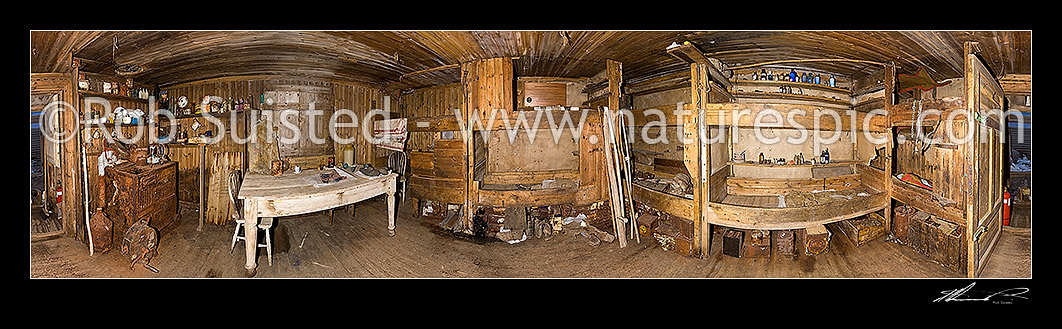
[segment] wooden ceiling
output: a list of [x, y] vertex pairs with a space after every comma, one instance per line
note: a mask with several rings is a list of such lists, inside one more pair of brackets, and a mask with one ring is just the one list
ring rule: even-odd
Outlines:
[[[403, 74], [484, 58], [512, 56], [516, 76], [589, 77], [603, 71], [606, 58], [622, 62], [626, 80], [635, 82], [689, 69], [682, 61], [666, 53], [666, 47], [673, 42], [689, 41], [698, 45], [707, 56], [717, 58], [731, 67], [777, 60], [828, 58], [858, 59], [882, 62], [892, 61], [899, 65], [898, 73], [913, 73], [920, 67], [926, 67], [933, 77], [940, 79], [961, 76], [963, 41], [976, 41], [981, 44], [982, 56], [997, 76], [1005, 74], [1031, 74], [1031, 31], [580, 31], [31, 31], [31, 72], [64, 72], [69, 70], [68, 54], [84, 60], [84, 71], [112, 73], [118, 64], [138, 64], [144, 71], [132, 76], [135, 80], [151, 84], [167, 85], [228, 76], [263, 75], [300, 76], [356, 82], [391, 90], [446, 84], [459, 81], [459, 69], [443, 69], [407, 77]], [[855, 79], [874, 73], [879, 68], [874, 65], [830, 62], [802, 64], [804, 68], [824, 71]]]

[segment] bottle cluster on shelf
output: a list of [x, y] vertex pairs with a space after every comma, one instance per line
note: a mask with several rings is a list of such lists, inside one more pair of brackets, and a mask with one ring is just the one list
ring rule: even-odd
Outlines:
[[775, 158], [767, 157], [762, 151], [759, 155], [758, 160], [747, 159], [745, 155], [746, 151], [734, 155], [733, 162], [743, 162], [752, 164], [775, 165], [822, 165], [831, 163], [830, 156], [828, 148], [825, 148], [818, 157], [805, 158], [802, 152], [794, 155], [792, 159], [780, 158]]
[[224, 98], [207, 95], [199, 102], [190, 102], [186, 96], [179, 96], [175, 101], [171, 101], [167, 92], [164, 91], [160, 93], [159, 104], [160, 109], [168, 110], [175, 115], [190, 115], [206, 113], [224, 113], [252, 108], [251, 101], [252, 97], [242, 98], [235, 99], [231, 97]]
[[134, 109], [128, 109], [120, 106], [113, 109], [112, 113], [102, 113], [99, 109], [95, 108], [90, 109], [86, 119], [82, 122], [85, 124], [108, 123], [135, 124], [133, 125], [146, 123], [149, 118], [144, 110], [138, 108]]
[[92, 78], [88, 77], [83, 73], [79, 73], [77, 85], [79, 90], [94, 92], [98, 93], [111, 94], [136, 98], [143, 99], [147, 99], [151, 96], [151, 92], [147, 88], [135, 87], [131, 78], [126, 78], [125, 81], [119, 81], [119, 79], [110, 79]]
[[[751, 72], [742, 77], [746, 80], [759, 81], [782, 81], [806, 83], [831, 87], [836, 87], [836, 78], [832, 74], [825, 78], [819, 73], [803, 72], [797, 73], [795, 69], [791, 69], [787, 72], [783, 71], [776, 72], [765, 68], [757, 72]], [[784, 91], [785, 92], [792, 93], [791, 89], [790, 91]]]

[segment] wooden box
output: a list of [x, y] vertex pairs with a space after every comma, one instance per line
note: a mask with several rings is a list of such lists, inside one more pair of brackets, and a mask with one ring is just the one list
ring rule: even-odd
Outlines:
[[[576, 216], [579, 214], [586, 214], [588, 224], [608, 233], [615, 235], [615, 230], [613, 226], [613, 220], [611, 216], [611, 210], [608, 201], [604, 200], [599, 202], [581, 205], [573, 205], [570, 211], [570, 216]], [[562, 216], [565, 216], [562, 211]]]
[[943, 266], [956, 271], [965, 271], [963, 236], [963, 230], [961, 226], [931, 216], [927, 216], [911, 223], [912, 232], [917, 232], [920, 237], [917, 244], [912, 243], [911, 246], [935, 262]]
[[652, 234], [660, 243], [662, 247], [665, 251], [669, 251], [673, 250], [683, 255], [692, 257], [696, 255], [691, 237], [685, 235], [677, 228], [673, 225], [674, 221], [657, 221], [658, 223]]
[[723, 232], [723, 254], [734, 257], [740, 258], [744, 236], [744, 232], [736, 229], [729, 229]]
[[114, 239], [120, 240], [127, 229], [139, 220], [147, 220], [149, 225], [158, 230], [160, 237], [174, 230], [179, 224], [178, 216], [177, 182], [178, 163], [173, 161], [160, 164], [136, 165], [129, 162], [106, 168], [103, 178], [107, 197], [105, 211], [113, 222]]
[[772, 237], [773, 251], [776, 256], [789, 258], [791, 259], [795, 257], [794, 237], [795, 235], [793, 231], [789, 230], [777, 230], [771, 231]]
[[751, 230], [745, 234], [742, 251], [743, 252], [742, 257], [753, 258], [769, 258], [771, 252], [770, 235], [769, 231], [761, 230]]
[[907, 244], [913, 249], [921, 253], [925, 253], [926, 246], [924, 237], [925, 233], [925, 227], [924, 222], [929, 220], [930, 216], [927, 212], [917, 211], [910, 216], [907, 226], [908, 238]]
[[815, 225], [799, 231], [797, 232], [801, 232], [802, 250], [806, 255], [810, 256], [822, 254], [827, 252], [829, 248], [830, 233], [824, 225]]
[[916, 210], [913, 208], [904, 205], [895, 208], [891, 224], [891, 232], [895, 240], [902, 244], [908, 243], [909, 223]]
[[496, 233], [500, 231], [503, 226], [505, 222], [506, 216], [505, 217], [506, 208], [502, 207], [494, 207], [488, 206], [484, 208], [484, 218], [486, 225], [487, 232], [492, 233]]
[[692, 238], [694, 235], [694, 224], [692, 220], [680, 217], [674, 216], [668, 216], [668, 220], [669, 224], [677, 229], [681, 235], [688, 238]]
[[655, 231], [657, 227], [659, 221], [659, 217], [655, 215], [646, 213], [638, 217], [636, 221], [637, 222], [638, 234], [648, 237], [652, 237], [652, 235]]
[[678, 253], [684, 256], [691, 257], [697, 256], [693, 244], [692, 239], [685, 236], [679, 235], [674, 237], [674, 250]]
[[876, 213], [870, 213], [868, 215], [838, 222], [837, 228], [854, 243], [859, 246], [884, 235], [885, 231], [884, 223], [884, 219]]
[[523, 86], [523, 97], [522, 101], [523, 107], [548, 106], [566, 106], [567, 88], [565, 83], [537, 82], [526, 82]]

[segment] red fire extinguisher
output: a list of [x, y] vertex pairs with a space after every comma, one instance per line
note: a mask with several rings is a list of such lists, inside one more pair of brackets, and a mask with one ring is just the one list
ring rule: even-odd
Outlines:
[[62, 188], [61, 186], [57, 186], [56, 189], [56, 197], [57, 195], [56, 203], [61, 203], [62, 201]]
[[1008, 191], [1004, 191], [1003, 196], [1002, 208], [1003, 216], [1002, 225], [1009, 226], [1011, 214], [1010, 208], [1011, 204], [1011, 196]]

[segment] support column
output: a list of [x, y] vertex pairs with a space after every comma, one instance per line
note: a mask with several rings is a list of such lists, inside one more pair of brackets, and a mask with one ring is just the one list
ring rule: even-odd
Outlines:
[[707, 170], [710, 164], [707, 140], [708, 136], [707, 132], [705, 107], [709, 100], [710, 82], [708, 64], [695, 62], [691, 64], [691, 103], [694, 112], [683, 116], [684, 120], [683, 125], [687, 140], [692, 143], [684, 145], [685, 151], [685, 157], [684, 162], [690, 174], [694, 189], [694, 213], [696, 217], [692, 219], [695, 227], [693, 239], [699, 257], [707, 259], [710, 248], [711, 226], [707, 220], [709, 194]]
[[466, 233], [471, 233], [472, 221], [474, 212], [473, 208], [478, 198], [478, 186], [474, 179], [474, 144], [475, 120], [487, 120], [493, 111], [513, 111], [514, 107], [513, 90], [514, 81], [512, 57], [495, 58], [476, 60], [461, 64], [461, 82], [463, 97], [462, 115], [466, 126], [459, 128], [465, 130], [464, 136], [465, 152], [466, 188], [464, 208], [464, 220]]

